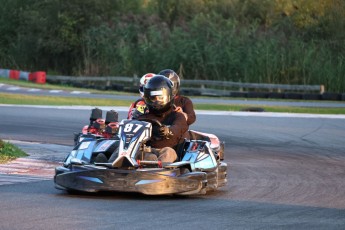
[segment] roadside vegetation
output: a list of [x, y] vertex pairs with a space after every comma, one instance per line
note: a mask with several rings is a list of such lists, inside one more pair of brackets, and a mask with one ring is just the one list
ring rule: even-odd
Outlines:
[[[129, 107], [133, 101], [129, 100], [103, 99], [97, 99], [70, 97], [65, 97], [45, 96], [25, 95], [6, 93], [0, 93], [0, 104], [30, 105], [34, 105], [79, 106], [122, 106]], [[345, 108], [325, 108], [297, 107], [257, 105], [253, 104], [254, 105], [220, 104], [201, 104], [194, 104], [195, 110], [205, 110], [228, 111], [247, 111], [252, 109], [254, 111], [259, 108], [266, 112], [306, 113], [315, 114], [345, 114]], [[0, 83], [2, 83], [24, 87], [29, 88], [54, 89], [59, 89], [67, 91], [88, 91], [93, 93], [106, 94], [124, 94], [138, 96], [138, 94], [133, 94], [115, 91], [108, 91], [90, 90], [68, 86], [66, 86], [47, 84], [41, 85], [25, 81], [21, 81], [9, 79], [0, 78]], [[237, 100], [253, 101], [260, 100], [260, 99], [237, 98]], [[264, 100], [279, 101], [278, 99], [266, 99]], [[329, 101], [329, 103], [336, 103], [332, 101]], [[232, 99], [226, 98], [219, 98], [222, 99]], [[286, 99], [281, 101], [287, 101]], [[288, 101], [294, 101], [293, 99]]]
[[[36, 105], [67, 106], [115, 106], [122, 106], [129, 107], [132, 101], [109, 99], [98, 99], [83, 98], [67, 97], [41, 96], [27, 95], [23, 96], [18, 94], [0, 93], [0, 104], [32, 105]], [[345, 114], [345, 108], [332, 108], [296, 107], [278, 106], [256, 105], [217, 104], [216, 104], [198, 104], [194, 104], [195, 110], [205, 110], [228, 111], [247, 111], [252, 109], [254, 111], [259, 108], [266, 112], [274, 112], [297, 113], [324, 114]], [[242, 99], [247, 101], [247, 99]]]
[[155, 72], [167, 68], [175, 69], [183, 79], [200, 79], [255, 83], [325, 85], [326, 92], [345, 93], [345, 42], [345, 30], [341, 29], [345, 27], [345, 1], [341, 0], [185, 0], [139, 0], [135, 1], [111, 0], [98, 1], [92, 0], [71, 0], [67, 1], [53, 0], [32, 0], [28, 1], [14, 0], [4, 0], [0, 12], [0, 34], [0, 61], [2, 68], [32, 71], [47, 71], [49, 75], [98, 76], [140, 76], [148, 72]]
[[28, 155], [27, 154], [19, 148], [16, 146], [8, 142], [6, 142], [0, 139], [0, 164], [2, 164], [19, 157], [23, 157]]
[[[148, 72], [156, 72], [168, 68], [176, 70], [182, 79], [205, 80], [216, 80], [254, 83], [324, 85], [327, 92], [340, 93], [345, 92], [345, 29], [345, 0], [174, 0], [139, 0], [135, 1], [115, 0], [71, 0], [67, 1], [53, 0], [3, 0], [0, 10], [0, 58], [1, 68], [29, 71], [45, 71], [51, 75], [96, 76], [140, 76]], [[127, 106], [132, 102], [117, 100], [35, 96], [23, 96], [11, 94], [0, 94], [0, 104], [119, 106]], [[311, 113], [324, 114], [345, 114], [344, 108], [306, 108], [262, 106], [263, 111], [272, 112]], [[25, 153], [10, 144], [0, 140], [0, 163]], [[206, 110], [240, 111], [248, 108], [246, 106], [213, 104], [196, 104], [195, 109]], [[40, 85], [23, 83], [27, 87], [74, 90], [67, 86]], [[97, 90], [87, 90], [97, 94]]]

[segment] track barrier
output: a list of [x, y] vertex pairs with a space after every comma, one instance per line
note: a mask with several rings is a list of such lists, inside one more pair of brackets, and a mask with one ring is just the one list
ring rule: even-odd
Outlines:
[[45, 84], [46, 82], [46, 72], [42, 71], [31, 72], [15, 70], [5, 69], [0, 69], [0, 77], [5, 78], [19, 80], [30, 81], [39, 84]]
[[[338, 93], [326, 92], [325, 85], [295, 85], [273, 84], [243, 83], [239, 82], [223, 81], [197, 80], [186, 80], [182, 79], [181, 93], [188, 96], [203, 96], [226, 97], [257, 98], [287, 99], [304, 100], [322, 100], [345, 101], [345, 93]], [[0, 77], [13, 79], [30, 81], [39, 84], [45, 84], [46, 82], [54, 84], [66, 84], [78, 87], [89, 88], [104, 90], [126, 91], [131, 92], [137, 92], [139, 81], [137, 76], [132, 77], [120, 76], [114, 77], [70, 76], [66, 76], [46, 75], [46, 72], [42, 71], [30, 72], [5, 69], [0, 69]]]

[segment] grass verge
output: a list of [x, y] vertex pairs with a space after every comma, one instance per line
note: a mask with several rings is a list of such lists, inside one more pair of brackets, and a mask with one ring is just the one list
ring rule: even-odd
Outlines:
[[[87, 88], [79, 88], [67, 85], [56, 85], [47, 83], [43, 84], [39, 84], [28, 81], [18, 80], [3, 78], [0, 75], [0, 83], [17, 86], [28, 88], [44, 89], [49, 90], [55, 90], [74, 91], [78, 91], [89, 92], [97, 94], [104, 94], [105, 92], [105, 91]], [[106, 91], [106, 95], [107, 94], [126, 95], [135, 95], [132, 93], [117, 91]]]
[[[129, 107], [132, 101], [121, 100], [107, 99], [98, 99], [66, 97], [43, 96], [25, 95], [25, 96], [17, 94], [0, 93], [0, 104], [9, 104], [32, 105], [63, 105], [96, 106], [125, 106]], [[329, 108], [307, 107], [298, 107], [276, 106], [268, 106], [264, 105], [260, 106], [256, 105], [255, 107], [260, 107], [266, 112], [299, 113], [322, 114], [345, 114], [345, 108]], [[206, 110], [229, 111], [242, 111], [252, 106], [246, 105], [218, 104], [195, 104], [194, 106], [196, 110]]]
[[5, 142], [4, 141], [0, 139], [0, 164], [2, 164], [14, 159], [21, 157], [27, 156], [27, 154], [19, 148], [11, 143]]
[[16, 94], [0, 93], [0, 104], [9, 104], [32, 105], [74, 105], [97, 106], [127, 106], [129, 108], [132, 101], [121, 100], [107, 99], [101, 99], [95, 98], [97, 99], [87, 98], [79, 98], [58, 96], [44, 96], [24, 95]]
[[331, 108], [309, 107], [299, 107], [277, 106], [255, 105], [255, 107], [250, 106], [246, 105], [225, 105], [215, 104], [211, 105], [205, 104], [198, 104], [194, 107], [199, 110], [205, 110], [226, 111], [249, 111], [251, 110], [255, 112], [256, 108], [261, 109], [265, 112], [269, 112], [290, 113], [298, 113], [319, 114], [336, 114], [334, 115], [341, 114], [345, 114], [345, 108]]
[[[35, 105], [63, 105], [96, 106], [129, 106], [134, 101], [125, 100], [103, 99], [78, 98], [49, 96], [19, 95], [16, 94], [0, 93], [0, 104], [12, 104]], [[277, 106], [255, 105], [255, 107], [259, 107], [267, 112], [297, 113], [324, 114], [345, 114], [345, 108], [329, 108], [307, 107]], [[30, 88], [53, 89], [72, 91], [86, 91], [94, 93], [99, 93], [129, 95], [134, 95], [129, 93], [110, 91], [105, 92], [97, 90], [78, 88], [69, 86], [46, 84], [38, 84], [30, 82], [3, 78], [0, 77], [0, 83], [8, 84]], [[248, 109], [251, 105], [213, 104], [194, 104], [195, 109], [200, 110], [234, 111], [242, 111]]]

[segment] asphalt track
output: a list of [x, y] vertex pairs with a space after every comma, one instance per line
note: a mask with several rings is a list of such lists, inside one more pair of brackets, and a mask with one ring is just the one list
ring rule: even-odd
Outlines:
[[[345, 121], [344, 116], [319, 116], [284, 114], [242, 113], [211, 113], [204, 111], [197, 111], [197, 121], [190, 129], [213, 133], [226, 142], [225, 160], [228, 164], [228, 186], [205, 196], [182, 197], [166, 196], [151, 197], [134, 194], [115, 193], [98, 195], [68, 195], [54, 188], [52, 181], [46, 180], [0, 186], [1, 205], [0, 214], [0, 229], [146, 229], [150, 228], [155, 229], [345, 229]], [[63, 145], [63, 150], [72, 145], [73, 132], [79, 131], [82, 126], [87, 123], [90, 108], [54, 108], [48, 107], [38, 108], [15, 106], [0, 106], [0, 138]], [[124, 119], [125, 113], [120, 111], [120, 117]], [[56, 152], [58, 158], [66, 154]]]

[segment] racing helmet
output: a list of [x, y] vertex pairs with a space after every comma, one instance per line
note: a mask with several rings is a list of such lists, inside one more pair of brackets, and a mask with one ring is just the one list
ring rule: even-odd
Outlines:
[[173, 96], [175, 96], [179, 93], [180, 85], [180, 78], [176, 73], [176, 72], [170, 69], [166, 69], [161, 71], [157, 74], [162, 75], [170, 79], [173, 83]]
[[169, 110], [173, 105], [173, 98], [174, 98], [172, 93], [173, 89], [173, 83], [169, 79], [162, 75], [154, 75], [146, 84], [144, 87], [144, 97], [143, 97], [148, 108], [150, 112], [150, 113], [157, 114], [161, 114]]
[[143, 75], [140, 80], [139, 91], [140, 95], [141, 95], [142, 98], [144, 94], [144, 87], [148, 80], [154, 76], [156, 74], [152, 73], [148, 73], [144, 75]]

